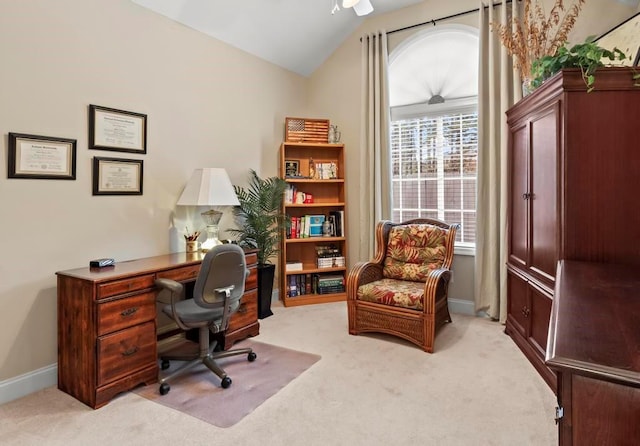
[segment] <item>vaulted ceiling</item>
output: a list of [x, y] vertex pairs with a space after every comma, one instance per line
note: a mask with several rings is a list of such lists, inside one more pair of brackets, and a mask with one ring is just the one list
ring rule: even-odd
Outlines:
[[[303, 76], [308, 76], [328, 58], [342, 43], [367, 17], [385, 13], [419, 3], [423, 0], [369, 0], [375, 10], [369, 16], [358, 17], [352, 9], [341, 8], [332, 15], [334, 0], [132, 0], [133, 2], [218, 39], [224, 42]], [[339, 6], [343, 0], [337, 0]]]

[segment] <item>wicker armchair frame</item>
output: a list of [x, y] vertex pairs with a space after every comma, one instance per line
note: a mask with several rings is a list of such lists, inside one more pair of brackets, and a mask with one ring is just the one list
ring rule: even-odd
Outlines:
[[[435, 333], [444, 323], [452, 321], [448, 308], [448, 287], [451, 276], [451, 266], [453, 261], [454, 245], [458, 224], [449, 224], [436, 219], [420, 218], [397, 223], [385, 220], [377, 223], [375, 232], [376, 246], [374, 257], [371, 261], [357, 263], [350, 271], [347, 278], [347, 298], [349, 333], [355, 335], [366, 332], [379, 332], [401, 337], [421, 347], [424, 351], [432, 353], [434, 348]], [[389, 234], [394, 225], [429, 224], [448, 230], [445, 241], [446, 253], [442, 267], [432, 271], [425, 282], [424, 291], [424, 307], [422, 311], [357, 300], [357, 291], [360, 286], [383, 278], [383, 268]]]

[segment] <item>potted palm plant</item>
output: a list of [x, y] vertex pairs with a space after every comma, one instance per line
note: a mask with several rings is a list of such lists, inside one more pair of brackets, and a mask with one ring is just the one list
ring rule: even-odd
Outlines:
[[249, 182], [246, 188], [233, 185], [240, 204], [234, 208], [234, 214], [238, 228], [234, 228], [227, 230], [237, 237], [238, 245], [252, 249], [257, 249], [258, 271], [258, 317], [262, 319], [271, 315], [271, 299], [275, 274], [275, 265], [270, 261], [279, 251], [280, 244], [287, 218], [282, 205], [285, 191], [287, 184], [283, 179], [278, 177], [260, 178], [255, 171], [251, 168]]

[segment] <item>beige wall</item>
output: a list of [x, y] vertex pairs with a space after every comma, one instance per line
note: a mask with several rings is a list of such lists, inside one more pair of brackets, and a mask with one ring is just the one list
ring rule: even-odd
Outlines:
[[[342, 139], [347, 148], [347, 164], [349, 219], [349, 232], [352, 236], [357, 230], [361, 209], [362, 201], [352, 198], [359, 196], [360, 97], [360, 36], [366, 33], [381, 29], [388, 31], [478, 8], [479, 0], [460, 0], [453, 2], [445, 2], [437, 0], [426, 0], [421, 3], [395, 12], [367, 20], [361, 27], [348, 37], [344, 44], [312, 75], [310, 95], [311, 109], [320, 116], [327, 116], [342, 129]], [[600, 35], [634, 13], [635, 9], [613, 1], [594, 0], [586, 3], [570, 39], [574, 42], [582, 41], [589, 35]], [[473, 269], [474, 258], [470, 256], [455, 256], [453, 267], [455, 278], [450, 290], [450, 298], [469, 301], [473, 300]], [[390, 35], [389, 42], [390, 51], [406, 38], [425, 28], [420, 27]], [[452, 23], [463, 24], [477, 27], [479, 16], [476, 13], [437, 23], [439, 24]], [[357, 246], [353, 242], [349, 246], [349, 257], [351, 264], [357, 260], [358, 252]], [[544, 0], [548, 12], [551, 8], [552, 0]]]
[[[243, 184], [250, 167], [264, 176], [277, 174], [277, 155], [285, 116], [327, 117], [340, 126], [347, 147], [349, 232], [355, 234], [360, 213], [358, 164], [359, 160], [360, 54], [359, 36], [369, 30], [398, 28], [476, 7], [478, 0], [447, 2], [430, 0], [404, 10], [365, 21], [312, 77], [305, 79], [235, 49], [124, 0], [22, 0], [0, 4], [0, 133], [5, 147], [0, 178], [0, 248], [0, 306], [0, 382], [56, 363], [56, 294], [55, 271], [86, 265], [90, 259], [108, 256], [123, 260], [181, 250], [178, 232], [192, 217], [174, 204], [194, 167], [225, 167], [234, 183]], [[78, 139], [77, 181], [6, 179], [6, 151], [8, 131]], [[94, 104], [148, 114], [148, 153], [144, 155], [87, 150], [87, 107]], [[144, 159], [144, 195], [128, 197], [91, 196], [91, 158], [96, 156]], [[592, 1], [585, 8], [586, 35], [601, 33], [631, 14], [621, 5]], [[471, 300], [473, 257], [457, 257], [452, 297]], [[392, 45], [411, 34], [406, 31], [393, 36]], [[351, 263], [356, 262], [357, 248], [350, 244]], [[222, 222], [223, 229], [232, 223], [227, 215]], [[474, 15], [465, 20], [475, 23]]]
[[[265, 175], [277, 175], [277, 150], [282, 139], [284, 116], [306, 115], [307, 80], [178, 24], [126, 0], [20, 0], [0, 4], [0, 132], [2, 136], [0, 246], [0, 381], [53, 364], [57, 362], [55, 271], [88, 265], [90, 258], [113, 257], [118, 261], [183, 250], [171, 213], [177, 212], [175, 224], [180, 232], [189, 221], [185, 212], [174, 205], [194, 167], [225, 167], [235, 184], [244, 184], [250, 167]], [[73, 181], [6, 179], [6, 152], [8, 131], [77, 139], [77, 179]], [[109, 151], [88, 150], [87, 135], [89, 103], [148, 114], [148, 153], [143, 155]], [[144, 196], [91, 196], [91, 160], [94, 156], [144, 159]], [[232, 219], [226, 215], [221, 227], [228, 227]]]

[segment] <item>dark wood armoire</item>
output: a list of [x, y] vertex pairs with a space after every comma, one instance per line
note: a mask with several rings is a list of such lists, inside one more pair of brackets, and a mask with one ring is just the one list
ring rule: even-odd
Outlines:
[[564, 70], [548, 80], [539, 88], [507, 111], [509, 133], [508, 156], [509, 187], [508, 210], [508, 313], [505, 330], [552, 388], [557, 392], [557, 369], [552, 370], [545, 363], [550, 318], [555, 290], [558, 261], [564, 259], [592, 262], [640, 265], [640, 200], [638, 192], [640, 181], [640, 87], [634, 86], [632, 68], [600, 68], [596, 74], [595, 89], [588, 94], [579, 69]]

